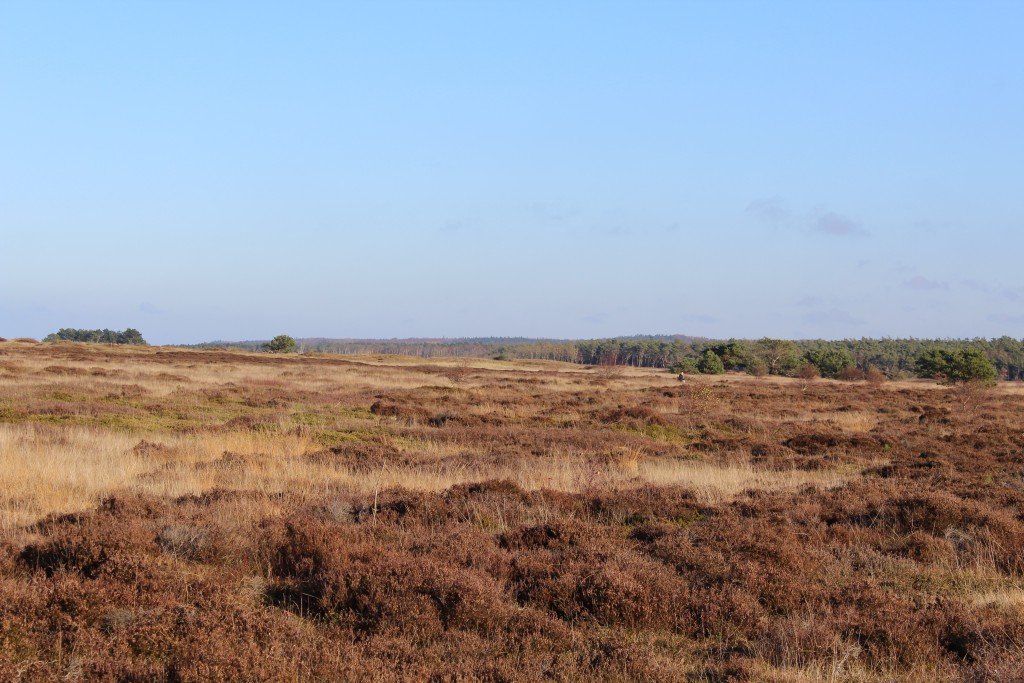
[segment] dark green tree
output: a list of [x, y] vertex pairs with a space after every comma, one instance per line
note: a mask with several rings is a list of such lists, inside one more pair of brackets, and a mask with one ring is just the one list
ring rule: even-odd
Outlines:
[[944, 383], [952, 384], [976, 381], [987, 383], [993, 382], [997, 376], [996, 366], [989, 359], [985, 352], [974, 348], [962, 348], [953, 350], [935, 349], [927, 351], [918, 358], [916, 366], [918, 374], [925, 377], [941, 379]]
[[749, 345], [745, 341], [729, 340], [728, 342], [720, 343], [709, 347], [709, 349], [719, 356], [726, 370], [736, 370], [741, 371], [746, 369], [755, 359]]
[[137, 329], [131, 328], [127, 328], [122, 332], [117, 333], [117, 339], [116, 343], [122, 344], [145, 345], [146, 343], [141, 334]]
[[291, 336], [285, 335], [278, 335], [269, 342], [263, 345], [263, 349], [272, 353], [292, 353], [296, 351], [297, 346], [296, 342]]
[[724, 373], [725, 367], [721, 358], [712, 350], [708, 348], [700, 358], [697, 364], [697, 369], [703, 374], [713, 374], [715, 375]]
[[769, 374], [786, 374], [794, 371], [800, 367], [800, 356], [797, 345], [794, 341], [764, 337], [754, 343], [753, 353], [767, 368]]
[[807, 362], [814, 366], [823, 377], [834, 378], [845, 368], [853, 366], [854, 362], [848, 351], [844, 348], [838, 347], [823, 347], [804, 354]]

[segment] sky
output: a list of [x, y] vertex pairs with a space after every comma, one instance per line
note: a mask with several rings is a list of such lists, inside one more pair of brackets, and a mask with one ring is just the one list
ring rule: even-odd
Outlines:
[[60, 328], [138, 328], [152, 344], [293, 337], [355, 338], [507, 336], [591, 338], [668, 332], [722, 338], [962, 337], [1024, 336], [1024, 5], [1018, 1], [572, 1], [152, 2], [0, 1], [0, 337], [41, 337]]

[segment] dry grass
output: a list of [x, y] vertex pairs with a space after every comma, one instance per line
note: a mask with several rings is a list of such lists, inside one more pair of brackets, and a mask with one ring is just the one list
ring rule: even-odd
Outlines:
[[871, 431], [878, 423], [878, 419], [874, 414], [864, 411], [853, 411], [849, 412], [837, 413], [829, 417], [828, 421], [835, 425], [844, 431], [852, 433], [866, 433]]
[[175, 435], [112, 433], [90, 428], [56, 428], [46, 425], [0, 425], [0, 528], [0, 535], [11, 536], [18, 529], [48, 514], [89, 510], [111, 494], [153, 495], [168, 498], [200, 494], [214, 489], [271, 493], [302, 490], [312, 497], [326, 488], [364, 495], [383, 488], [399, 487], [410, 490], [441, 491], [459, 485], [498, 479], [511, 481], [526, 490], [547, 489], [574, 493], [598, 489], [622, 490], [647, 485], [689, 487], [705, 502], [720, 502], [750, 489], [777, 491], [792, 490], [809, 485], [827, 488], [838, 486], [859, 475], [863, 467], [834, 468], [821, 471], [771, 470], [748, 463], [711, 463], [686, 459], [647, 458], [639, 447], [621, 447], [617, 460], [604, 465], [589, 461], [583, 453], [564, 453], [538, 463], [452, 464], [444, 460], [462, 450], [442, 442], [409, 441], [403, 451], [416, 457], [413, 464], [382, 461], [376, 469], [333, 464], [304, 457], [318, 450], [309, 437], [300, 434], [241, 431]]

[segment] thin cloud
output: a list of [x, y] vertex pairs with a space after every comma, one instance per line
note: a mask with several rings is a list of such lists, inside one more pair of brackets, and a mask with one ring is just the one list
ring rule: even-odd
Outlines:
[[840, 214], [833, 212], [828, 212], [818, 217], [813, 226], [814, 231], [826, 235], [841, 237], [846, 237], [865, 236], [870, 234], [860, 223]]
[[969, 289], [976, 291], [985, 292], [987, 293], [991, 291], [991, 288], [983, 283], [972, 279], [967, 280], [963, 280], [959, 283], [963, 286]]
[[745, 210], [748, 213], [763, 221], [774, 224], [782, 222], [789, 218], [790, 212], [784, 200], [777, 197], [756, 199], [748, 204]]
[[962, 280], [959, 284], [971, 290], [993, 295], [999, 298], [1007, 300], [1016, 304], [1024, 304], [1024, 288], [1017, 288], [1006, 286], [1000, 283], [993, 284], [989, 284], [972, 279]]
[[815, 296], [806, 296], [797, 301], [797, 306], [806, 307], [817, 307], [822, 305], [825, 303], [823, 299], [819, 297]]
[[948, 290], [949, 286], [947, 282], [941, 281], [930, 280], [922, 276], [916, 276], [902, 283], [904, 287], [912, 290], [923, 291]]
[[1024, 303], [1024, 289], [1003, 288], [999, 292], [1001, 296], [1015, 303]]

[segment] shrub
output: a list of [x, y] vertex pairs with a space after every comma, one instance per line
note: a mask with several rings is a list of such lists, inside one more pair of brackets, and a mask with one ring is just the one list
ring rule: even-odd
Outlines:
[[263, 349], [272, 353], [295, 353], [297, 346], [295, 340], [291, 337], [287, 335], [278, 335], [269, 342], [264, 344]]
[[713, 351], [721, 360], [725, 369], [742, 371], [747, 368], [750, 364], [756, 360], [749, 345], [745, 342], [732, 340], [731, 341], [710, 346], [708, 350]]
[[709, 349], [701, 356], [696, 368], [703, 374], [711, 374], [715, 375], [724, 373], [725, 369], [722, 359], [713, 351]]
[[841, 348], [823, 348], [807, 352], [805, 356], [807, 362], [813, 365], [823, 377], [835, 378], [846, 368], [853, 366], [854, 362], [847, 351]]
[[887, 377], [884, 372], [874, 367], [869, 367], [865, 375], [866, 380], [871, 384], [877, 387], [887, 381]]
[[698, 359], [686, 357], [669, 366], [668, 370], [673, 374], [679, 375], [679, 373], [690, 374], [696, 374], [699, 372], [698, 367]]
[[990, 383], [996, 381], [997, 373], [995, 366], [982, 351], [968, 348], [953, 350], [934, 349], [924, 353], [916, 360], [916, 370], [920, 376], [938, 379], [947, 384], [954, 384], [975, 381]]
[[821, 376], [816, 366], [810, 363], [805, 363], [796, 373], [797, 378], [801, 379], [803, 383], [803, 386], [806, 390], [807, 384]]
[[797, 344], [792, 341], [765, 337], [755, 343], [754, 352], [760, 363], [765, 364], [768, 374], [790, 374], [798, 368], [800, 359]]
[[844, 381], [857, 381], [865, 379], [865, 375], [864, 371], [856, 367], [845, 367], [838, 373], [837, 378]]

